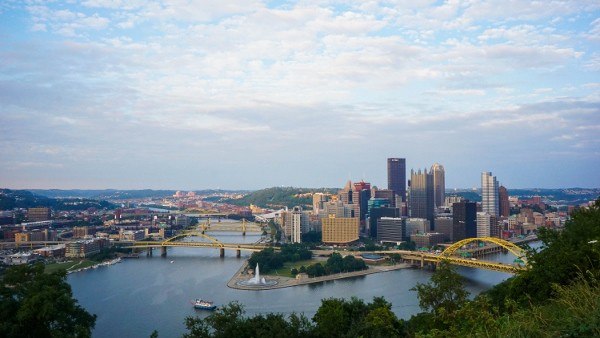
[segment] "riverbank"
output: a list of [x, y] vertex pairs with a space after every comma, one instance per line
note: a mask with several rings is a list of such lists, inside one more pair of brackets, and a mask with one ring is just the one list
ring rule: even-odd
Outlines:
[[277, 281], [277, 284], [268, 286], [255, 285], [249, 286], [243, 285], [239, 285], [238, 282], [247, 280], [252, 277], [244, 273], [247, 267], [247, 261], [242, 266], [227, 283], [227, 286], [232, 289], [256, 291], [278, 289], [323, 282], [341, 279], [357, 277], [377, 273], [402, 269], [411, 268], [412, 265], [404, 263], [386, 266], [371, 266], [366, 270], [335, 274], [318, 277], [292, 278], [280, 276], [264, 275], [265, 280]]
[[45, 270], [46, 273], [50, 273], [59, 270], [66, 270], [67, 274], [83, 271], [90, 269], [95, 269], [102, 266], [106, 266], [115, 264], [121, 262], [121, 258], [120, 257], [102, 262], [97, 262], [89, 260], [84, 259], [77, 261], [72, 261], [59, 263], [55, 263], [46, 265]]

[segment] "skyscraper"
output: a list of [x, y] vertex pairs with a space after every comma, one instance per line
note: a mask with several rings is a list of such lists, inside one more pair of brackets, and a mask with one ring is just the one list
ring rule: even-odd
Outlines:
[[507, 189], [503, 186], [500, 186], [498, 192], [499, 190], [499, 212], [500, 216], [505, 217], [509, 217], [510, 215], [510, 206]]
[[498, 183], [495, 176], [492, 176], [491, 172], [482, 172], [481, 176], [482, 196], [482, 212], [486, 212], [498, 218], [499, 214], [499, 191]]
[[477, 236], [477, 226], [476, 222], [477, 206], [475, 202], [470, 202], [467, 200], [453, 204], [453, 241], [458, 241], [467, 238], [473, 238]]
[[440, 207], [444, 205], [445, 199], [445, 173], [444, 168], [440, 163], [435, 163], [431, 168], [431, 174], [433, 175], [434, 197], [434, 201], [435, 207]]
[[368, 202], [371, 197], [371, 184], [366, 182], [362, 181], [360, 182], [354, 183], [354, 190], [352, 193], [352, 203], [356, 205], [356, 213], [360, 219], [362, 224], [365, 219], [368, 212]]
[[410, 209], [410, 217], [415, 218], [423, 218], [429, 220], [430, 224], [430, 230], [433, 231], [434, 227], [434, 196], [433, 177], [432, 173], [428, 173], [426, 169], [422, 173], [420, 168], [418, 172], [411, 171], [411, 176], [410, 197], [409, 201]]
[[406, 160], [403, 158], [388, 158], [387, 161], [388, 187], [388, 189], [393, 190], [395, 194], [401, 197], [402, 202], [406, 202]]

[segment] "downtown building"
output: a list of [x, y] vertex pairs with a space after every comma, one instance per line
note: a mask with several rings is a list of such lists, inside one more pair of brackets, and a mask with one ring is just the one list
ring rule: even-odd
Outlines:
[[443, 165], [436, 163], [431, 167], [430, 172], [433, 176], [434, 201], [435, 208], [441, 207], [445, 205], [445, 171]]
[[481, 177], [482, 201], [482, 212], [485, 212], [493, 216], [498, 217], [499, 215], [499, 186], [495, 176], [492, 176], [492, 172], [482, 172]]
[[477, 203], [465, 200], [464, 201], [453, 204], [453, 222], [452, 241], [456, 242], [468, 238], [473, 238], [477, 237]]
[[434, 192], [433, 175], [432, 173], [428, 173], [426, 168], [422, 173], [420, 169], [416, 172], [411, 169], [411, 175], [409, 195], [410, 217], [413, 218], [423, 218], [429, 221], [429, 230], [433, 231], [434, 227]]
[[[387, 167], [388, 189], [394, 191], [395, 195], [400, 197], [401, 202], [406, 202], [406, 160], [403, 158], [387, 158]], [[395, 205], [399, 206], [398, 204]]]
[[356, 241], [359, 239], [359, 233], [360, 221], [358, 217], [346, 218], [340, 218], [332, 217], [330, 218], [324, 218], [321, 220], [322, 224], [322, 242], [328, 244], [337, 244], [346, 245]]
[[510, 208], [509, 197], [507, 189], [503, 186], [500, 186], [498, 190], [499, 194], [498, 193], [499, 199], [499, 216], [506, 218], [510, 217]]

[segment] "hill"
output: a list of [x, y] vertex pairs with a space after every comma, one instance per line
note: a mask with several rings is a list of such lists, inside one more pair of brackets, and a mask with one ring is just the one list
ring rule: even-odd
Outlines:
[[275, 208], [300, 206], [307, 207], [312, 207], [312, 194], [317, 192], [328, 193], [335, 193], [339, 190], [336, 188], [306, 188], [284, 187], [273, 187], [256, 191], [255, 191], [239, 199], [225, 199], [220, 202], [222, 202], [242, 206], [247, 206], [251, 204], [266, 208]]
[[0, 189], [0, 210], [11, 210], [15, 208], [49, 207], [55, 210], [85, 210], [92, 207], [99, 209], [107, 208], [111, 209], [115, 207], [115, 205], [106, 201], [86, 198], [51, 198], [44, 196], [35, 194], [29, 191], [23, 190]]

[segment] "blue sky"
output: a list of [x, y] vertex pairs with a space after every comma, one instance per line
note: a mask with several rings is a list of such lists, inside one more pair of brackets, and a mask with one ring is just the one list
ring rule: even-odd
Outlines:
[[429, 167], [437, 161], [445, 166], [447, 187], [478, 187], [481, 171], [492, 171], [507, 188], [544, 187], [600, 187], [600, 3], [596, 1], [251, 1], [148, 1], [144, 0], [6, 1], [0, 3], [0, 186], [14, 188], [85, 188], [254, 189], [272, 186], [341, 187], [347, 179], [364, 179], [384, 188], [386, 184], [386, 157], [406, 157], [408, 169]]

